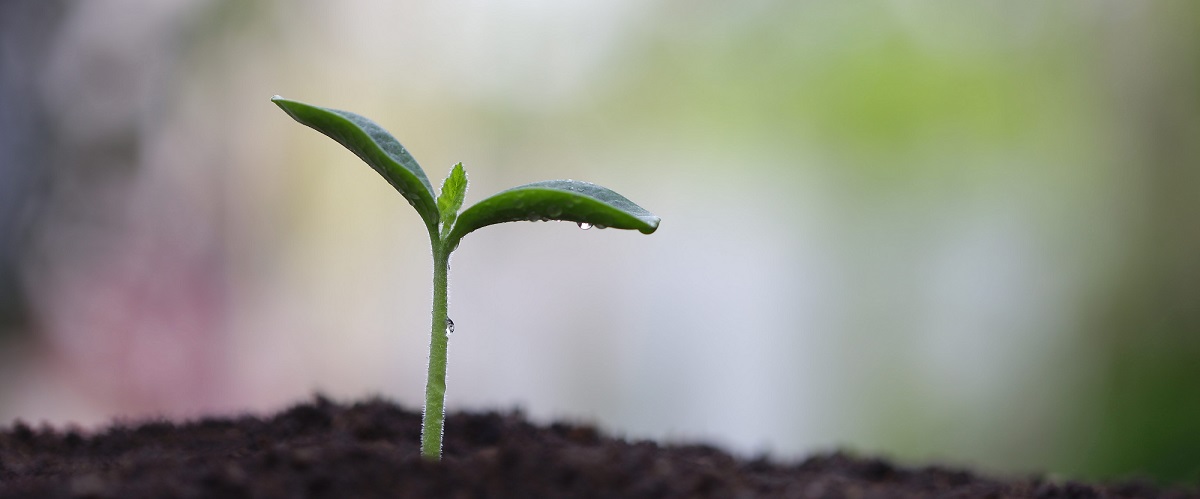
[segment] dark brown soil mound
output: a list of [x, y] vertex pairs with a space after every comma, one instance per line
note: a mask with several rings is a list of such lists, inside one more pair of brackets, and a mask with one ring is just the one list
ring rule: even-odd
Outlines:
[[1036, 479], [1004, 481], [978, 477], [968, 472], [938, 468], [904, 469], [877, 459], [858, 459], [839, 454], [816, 457], [792, 465], [762, 460], [742, 461], [708, 445], [665, 446], [650, 442], [629, 442], [608, 437], [587, 426], [556, 424], [545, 427], [532, 426], [519, 413], [451, 414], [448, 419], [444, 462], [426, 463], [418, 455], [420, 415], [379, 399], [345, 407], [320, 398], [270, 417], [212, 418], [178, 425], [167, 422], [115, 425], [101, 434], [85, 435], [75, 431], [35, 430], [18, 422], [0, 435], [0, 498], [50, 497], [55, 498], [483, 498], [487, 497], [740, 498], [765, 497], [796, 498], [1109, 498], [1200, 497], [1196, 491], [1163, 491], [1141, 482], [1103, 487], [1075, 483], [1055, 484]]

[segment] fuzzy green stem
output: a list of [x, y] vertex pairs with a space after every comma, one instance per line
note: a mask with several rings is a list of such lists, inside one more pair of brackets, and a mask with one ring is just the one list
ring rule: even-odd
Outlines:
[[441, 458], [444, 415], [444, 405], [446, 381], [448, 335], [447, 337], [448, 273], [450, 249], [440, 241], [434, 241], [433, 246], [434, 281], [433, 312], [426, 392], [426, 400], [422, 426], [421, 453], [428, 460], [437, 461]]

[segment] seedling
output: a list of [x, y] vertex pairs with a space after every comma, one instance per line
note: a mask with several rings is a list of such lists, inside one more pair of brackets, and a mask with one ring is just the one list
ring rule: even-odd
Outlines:
[[449, 258], [465, 235], [483, 227], [504, 222], [561, 220], [574, 222], [584, 229], [593, 227], [637, 230], [646, 234], [654, 233], [660, 223], [659, 218], [615, 192], [599, 185], [573, 180], [554, 180], [531, 183], [502, 191], [460, 212], [467, 188], [467, 176], [461, 162], [453, 166], [437, 197], [425, 173], [408, 151], [390, 134], [372, 121], [354, 113], [318, 107], [276, 96], [271, 100], [298, 122], [314, 129], [333, 139], [354, 153], [388, 181], [416, 209], [427, 229], [432, 248], [434, 286], [431, 339], [420, 453], [427, 459], [440, 461], [444, 416], [444, 404], [448, 335], [454, 326], [447, 313], [447, 298]]

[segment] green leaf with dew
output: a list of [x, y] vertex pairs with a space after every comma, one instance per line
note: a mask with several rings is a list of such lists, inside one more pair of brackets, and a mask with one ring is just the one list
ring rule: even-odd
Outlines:
[[486, 226], [506, 222], [560, 220], [611, 228], [637, 230], [646, 234], [654, 233], [661, 219], [648, 211], [610, 189], [591, 183], [572, 180], [550, 180], [523, 185], [500, 192], [470, 207], [462, 212], [447, 240], [452, 246], [468, 233]]
[[351, 112], [319, 107], [275, 96], [271, 100], [298, 122], [314, 129], [333, 139], [354, 153], [387, 180], [417, 211], [429, 229], [435, 231], [439, 220], [439, 211], [434, 199], [432, 186], [421, 167], [405, 148], [389, 133], [371, 120]]

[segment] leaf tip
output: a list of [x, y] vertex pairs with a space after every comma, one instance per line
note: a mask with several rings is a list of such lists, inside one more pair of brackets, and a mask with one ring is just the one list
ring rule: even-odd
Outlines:
[[648, 235], [655, 232], [658, 228], [660, 224], [661, 219], [656, 216], [646, 221], [647, 223], [645, 227], [637, 229], [642, 233]]
[[296, 117], [292, 114], [292, 110], [295, 106], [296, 102], [276, 94], [271, 97], [271, 101], [278, 106], [278, 107], [294, 117]]

